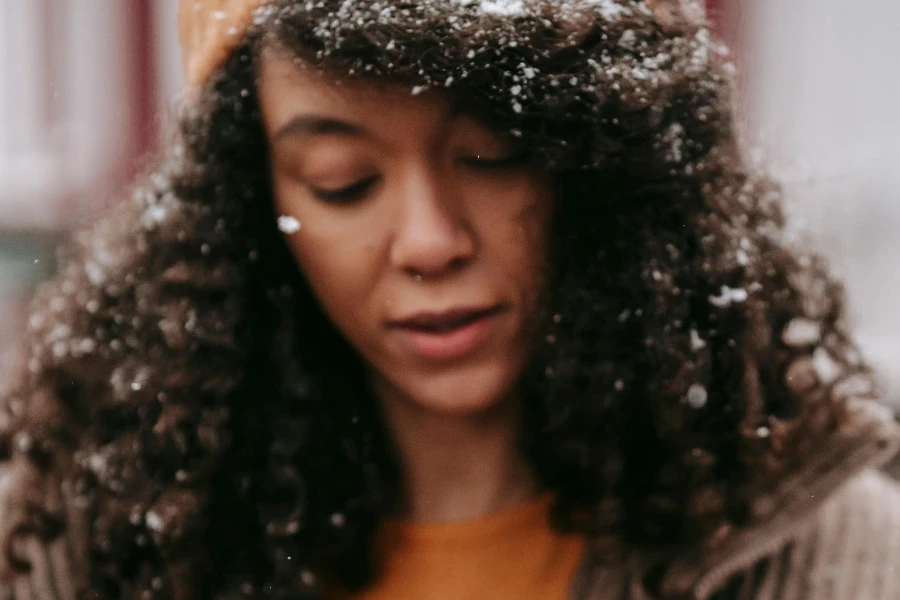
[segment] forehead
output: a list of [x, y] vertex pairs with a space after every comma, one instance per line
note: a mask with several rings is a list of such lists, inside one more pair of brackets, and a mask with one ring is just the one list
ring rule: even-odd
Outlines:
[[266, 122], [275, 127], [300, 113], [312, 113], [375, 126], [382, 124], [389, 127], [401, 126], [407, 129], [447, 116], [452, 104], [448, 94], [430, 92], [417, 95], [414, 88], [393, 82], [370, 79], [340, 80], [315, 68], [306, 62], [273, 52], [264, 52], [259, 60], [257, 82], [261, 106]]

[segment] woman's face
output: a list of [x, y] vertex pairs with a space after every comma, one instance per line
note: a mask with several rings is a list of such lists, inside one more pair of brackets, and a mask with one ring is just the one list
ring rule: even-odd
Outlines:
[[456, 110], [446, 97], [430, 93], [412, 95], [409, 89], [362, 83], [339, 86], [292, 61], [269, 56], [260, 63], [259, 97], [270, 150], [274, 194], [281, 227], [301, 269], [326, 313], [367, 364], [379, 395], [397, 397], [431, 411], [460, 415], [482, 412], [508, 396], [528, 357], [532, 324], [544, 275], [551, 202], [548, 178], [522, 160], [521, 149], [468, 114]]

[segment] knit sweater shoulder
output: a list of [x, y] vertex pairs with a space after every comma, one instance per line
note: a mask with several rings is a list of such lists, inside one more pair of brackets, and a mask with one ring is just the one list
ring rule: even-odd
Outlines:
[[750, 565], [716, 578], [714, 584], [700, 580], [683, 587], [672, 586], [667, 590], [649, 590], [640, 579], [641, 569], [630, 572], [629, 567], [593, 565], [571, 597], [576, 600], [888, 600], [900, 597], [900, 484], [877, 470], [867, 470], [846, 484], [816, 510], [810, 519]]
[[606, 562], [600, 552], [588, 550], [570, 595], [571, 600], [886, 600], [900, 597], [900, 484], [878, 468], [895, 455], [900, 444], [900, 430], [894, 422], [873, 420], [856, 429], [838, 432], [823, 442], [819, 454], [790, 475], [777, 490], [758, 500], [771, 506], [769, 513], [734, 531], [713, 550], [688, 547], [656, 552], [639, 551], [619, 564]]
[[[817, 456], [784, 480], [782, 487], [759, 500], [771, 506], [767, 515], [733, 533], [712, 551], [680, 547], [666, 552], [638, 552], [624, 562], [608, 562], [590, 543], [569, 594], [570, 600], [886, 600], [900, 596], [900, 485], [877, 469], [900, 449], [900, 428], [891, 420], [878, 420], [848, 432], [843, 430], [825, 442]], [[65, 514], [68, 524], [64, 533], [48, 544], [26, 535], [14, 551], [28, 569], [7, 572], [0, 577], [0, 600], [76, 600], [87, 575], [88, 529], [84, 513], [62, 485], [47, 487], [47, 504]], [[0, 495], [20, 484], [13, 469], [0, 480]], [[648, 584], [649, 574], [664, 556], [666, 566], [661, 576], [657, 571], [653, 585]], [[0, 530], [4, 524], [4, 514], [0, 512]]]
[[777, 551], [731, 582], [731, 596], [764, 600], [796, 600], [809, 598], [818, 600], [845, 599], [868, 600], [895, 598], [900, 594], [900, 568], [896, 568], [900, 559], [900, 486], [883, 474], [869, 471], [856, 478], [820, 508], [812, 526], [782, 545]]

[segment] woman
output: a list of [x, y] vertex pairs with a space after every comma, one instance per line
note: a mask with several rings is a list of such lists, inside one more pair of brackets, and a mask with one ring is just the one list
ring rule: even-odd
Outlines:
[[689, 9], [650, 0], [388, 2], [373, 0], [306, 2], [184, 1], [179, 13], [189, 84], [179, 131], [130, 200], [76, 239], [58, 278], [41, 290], [31, 315], [28, 352], [2, 413], [7, 468], [1, 514], [7, 593], [16, 599], [75, 598], [486, 598], [889, 598], [900, 579], [895, 570], [900, 494], [875, 468], [896, 452], [900, 436], [890, 414], [877, 403], [872, 377], [844, 323], [841, 287], [816, 256], [791, 248], [785, 240], [778, 189], [747, 165], [736, 139], [723, 53]]

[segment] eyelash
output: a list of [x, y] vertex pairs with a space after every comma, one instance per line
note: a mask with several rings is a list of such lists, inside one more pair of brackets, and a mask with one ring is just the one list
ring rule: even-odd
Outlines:
[[355, 183], [346, 187], [332, 190], [320, 189], [313, 189], [313, 194], [319, 199], [325, 202], [336, 204], [350, 203], [358, 199], [375, 183], [378, 177], [374, 176]]
[[[332, 190], [326, 189], [313, 189], [313, 194], [322, 201], [334, 204], [341, 204], [350, 203], [361, 198], [377, 180], [378, 176], [373, 176], [346, 187]], [[515, 168], [520, 166], [526, 161], [526, 155], [522, 153], [515, 153], [510, 155], [496, 159], [484, 159], [476, 157], [471, 157], [464, 159], [464, 163], [476, 168], [488, 170], [499, 170]]]

